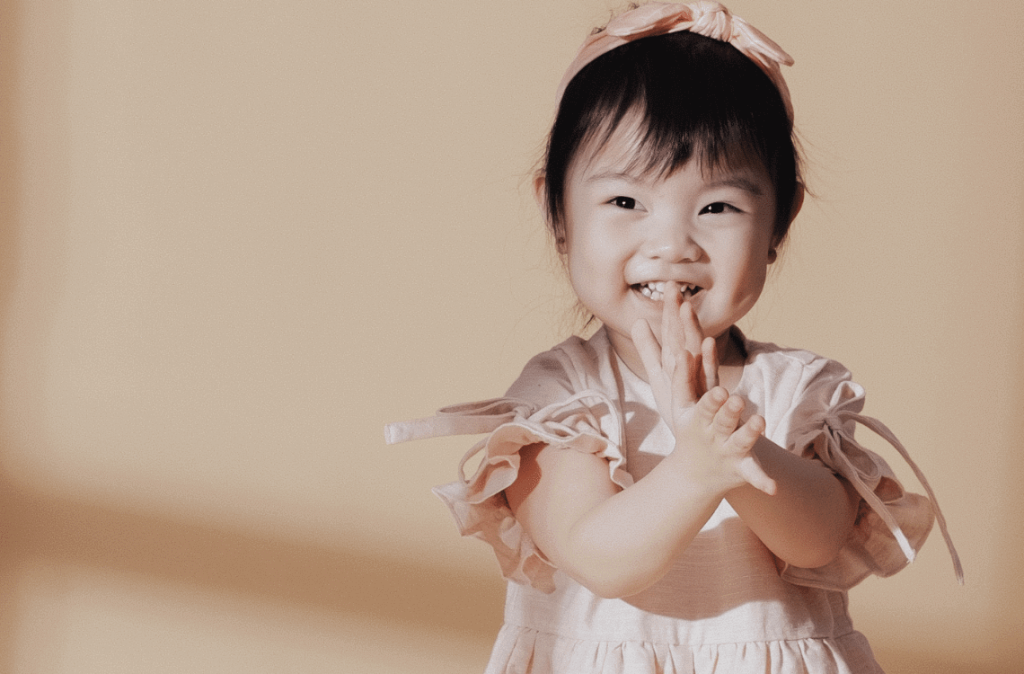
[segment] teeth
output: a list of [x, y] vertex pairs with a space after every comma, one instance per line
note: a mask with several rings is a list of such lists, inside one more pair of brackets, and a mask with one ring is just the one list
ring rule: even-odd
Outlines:
[[[655, 301], [659, 301], [663, 299], [664, 295], [664, 290], [666, 282], [662, 281], [650, 282], [638, 284], [638, 287], [641, 294]], [[697, 288], [694, 284], [684, 283], [680, 283], [679, 286], [681, 294], [684, 298], [693, 294]]]

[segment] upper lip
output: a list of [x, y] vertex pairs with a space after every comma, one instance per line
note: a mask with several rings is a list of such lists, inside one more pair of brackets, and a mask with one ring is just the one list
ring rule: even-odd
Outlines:
[[[633, 284], [632, 285], [636, 287], [648, 287], [653, 290], [664, 292], [665, 285], [671, 281], [657, 280], [652, 280], [650, 281], [644, 281]], [[673, 281], [679, 286], [682, 291], [690, 290], [694, 292], [703, 288], [696, 283], [680, 281]]]
[[689, 282], [678, 281], [652, 280], [637, 283], [633, 285], [640, 286], [648, 286], [655, 290], [664, 291], [664, 287], [667, 283], [672, 282], [676, 283], [682, 290], [700, 288], [697, 284]]

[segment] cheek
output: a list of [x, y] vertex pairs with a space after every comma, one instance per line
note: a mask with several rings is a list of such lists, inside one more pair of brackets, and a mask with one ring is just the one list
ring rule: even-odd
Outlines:
[[767, 277], [767, 267], [763, 262], [759, 261], [747, 269], [747, 274], [741, 279], [739, 287], [736, 289], [737, 293], [736, 301], [742, 308], [744, 313], [753, 307], [763, 290]]
[[578, 294], [586, 294], [588, 289], [602, 283], [606, 274], [606, 265], [602, 264], [600, 258], [595, 255], [593, 251], [582, 250], [577, 246], [567, 258], [569, 277]]
[[567, 260], [571, 270], [577, 270], [581, 273], [586, 273], [605, 265], [609, 256], [608, 252], [609, 246], [591, 228], [583, 227], [569, 227], [567, 231], [566, 247], [567, 251]]
[[729, 269], [721, 269], [725, 276], [730, 277], [731, 292], [733, 301], [740, 303], [753, 303], [760, 294], [767, 280], [767, 252], [757, 247], [744, 246], [740, 242], [737, 246], [744, 250], [746, 254], [734, 255], [727, 261], [723, 259], [723, 265]]

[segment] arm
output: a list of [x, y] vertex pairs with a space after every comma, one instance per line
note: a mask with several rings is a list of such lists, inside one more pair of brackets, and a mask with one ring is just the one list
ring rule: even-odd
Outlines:
[[794, 566], [805, 568], [816, 568], [833, 561], [852, 530], [859, 503], [860, 497], [849, 483], [818, 462], [795, 455], [762, 436], [755, 445], [753, 453], [767, 474], [777, 485], [776, 493], [770, 496], [748, 485], [738, 487], [727, 494], [726, 498], [737, 513], [759, 538], [776, 556]]
[[772, 492], [774, 484], [761, 470], [750, 452], [764, 431], [764, 420], [757, 415], [740, 425], [744, 403], [713, 384], [717, 374], [712, 346], [704, 362], [685, 347], [696, 338], [698, 355], [702, 346], [696, 319], [688, 305], [683, 313], [676, 293], [665, 293], [677, 300], [665, 302], [661, 345], [644, 322], [638, 322], [632, 335], [655, 392], [659, 410], [671, 427], [676, 440], [675, 450], [632, 487], [622, 490], [611, 482], [607, 462], [602, 458], [557, 447], [537, 445], [521, 450], [518, 480], [504, 491], [511, 511], [542, 552], [555, 565], [599, 596], [618, 597], [633, 595], [662, 578], [678, 555], [689, 545], [729, 491], [748, 482]]
[[[820, 482], [825, 497], [836, 496], [831, 487], [843, 488], [826, 468], [790, 454], [763, 438], [764, 420], [756, 415], [740, 425], [744, 402], [718, 386], [713, 340], [703, 340], [692, 311], [667, 302], [660, 345], [646, 324], [636, 326], [633, 336], [662, 413], [676, 437], [676, 449], [630, 489], [620, 490], [610, 479], [607, 462], [596, 456], [539, 444], [522, 450], [518, 480], [504, 491], [512, 512], [549, 561], [600, 596], [619, 597], [633, 595], [659, 580], [706, 523], [724, 497], [734, 498], [755, 523], [751, 528], [774, 542], [772, 549], [789, 553], [783, 544], [775, 544], [771, 534], [797, 548], [806, 535], [803, 520], [820, 511], [831, 512], [831, 506], [819, 503], [818, 493], [810, 494], [804, 481]], [[831, 523], [818, 522], [821, 531], [832, 532]], [[770, 497], [782, 487], [783, 494], [777, 501]], [[762, 470], [762, 460], [771, 470]], [[749, 493], [763, 490], [764, 496]]]
[[[793, 566], [814, 568], [825, 565], [834, 559], [849, 535], [854, 523], [860, 497], [849, 483], [819, 462], [797, 456], [762, 436], [754, 445], [744, 469], [745, 483], [727, 493], [727, 499], [742, 519], [776, 556]], [[677, 439], [686, 441], [672, 420], [679, 410], [678, 394], [669, 384], [675, 362], [691, 357], [699, 361], [701, 366], [691, 368], [696, 380], [689, 385], [695, 392], [717, 384], [717, 360], [713, 339], [705, 338], [691, 307], [679, 304], [675, 293], [667, 293], [660, 343], [649, 329], [634, 329], [634, 337], [662, 415], [673, 428]]]
[[[599, 596], [616, 597], [633, 595], [659, 580], [706, 523], [730, 488], [744, 481], [735, 470], [730, 480], [710, 479], [694, 466], [693, 452], [675, 451], [634, 486], [622, 491], [610, 481], [607, 461], [592, 455], [541, 444], [522, 449], [518, 481], [504, 491], [514, 515], [537, 545], [555, 565]], [[758, 417], [739, 427], [742, 404], [738, 398], [729, 398], [723, 389], [717, 388], [703, 396], [690, 415], [688, 427], [691, 443], [702, 443], [721, 453], [742, 458], [759, 438], [763, 428]]]

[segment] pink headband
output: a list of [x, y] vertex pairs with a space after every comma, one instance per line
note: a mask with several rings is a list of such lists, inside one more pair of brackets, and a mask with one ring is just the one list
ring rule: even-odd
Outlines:
[[782, 76], [780, 65], [793, 65], [793, 59], [774, 42], [743, 19], [733, 15], [719, 2], [700, 0], [691, 4], [652, 2], [623, 13], [586, 39], [560, 83], [556, 100], [560, 101], [567, 85], [584, 67], [599, 56], [631, 41], [646, 37], [682, 31], [688, 31], [731, 44], [760, 67], [777, 87], [785, 105], [789, 119], [793, 121], [793, 112], [788, 88]]

